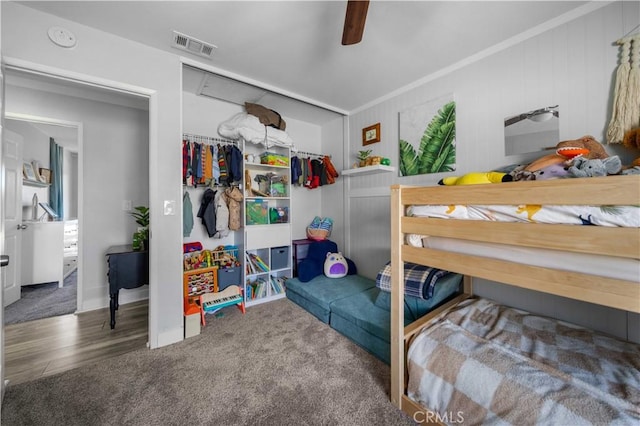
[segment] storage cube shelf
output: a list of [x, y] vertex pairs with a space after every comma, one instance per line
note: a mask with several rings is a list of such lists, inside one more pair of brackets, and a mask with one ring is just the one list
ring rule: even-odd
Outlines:
[[270, 301], [285, 297], [284, 281], [292, 276], [291, 243], [290, 166], [290, 150], [286, 147], [272, 147], [268, 152], [260, 151], [261, 146], [245, 143], [243, 153], [254, 158], [260, 158], [260, 163], [244, 161], [245, 191], [244, 274], [245, 300], [247, 306]]

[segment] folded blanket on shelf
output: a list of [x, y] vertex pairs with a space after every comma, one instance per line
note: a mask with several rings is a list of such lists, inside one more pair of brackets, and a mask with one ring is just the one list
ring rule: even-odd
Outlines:
[[262, 124], [256, 116], [245, 113], [238, 113], [233, 116], [219, 125], [218, 130], [219, 135], [225, 138], [236, 140], [241, 138], [249, 142], [256, 144], [264, 144], [267, 149], [273, 146], [282, 146], [293, 147], [293, 142], [290, 136], [284, 131]]
[[[416, 264], [405, 262], [404, 266], [405, 288], [405, 295], [425, 299], [429, 299], [433, 296], [434, 288], [439, 279], [451, 273], [451, 272]], [[391, 292], [391, 262], [388, 262], [382, 270], [378, 274], [376, 278], [376, 285], [381, 291]]]

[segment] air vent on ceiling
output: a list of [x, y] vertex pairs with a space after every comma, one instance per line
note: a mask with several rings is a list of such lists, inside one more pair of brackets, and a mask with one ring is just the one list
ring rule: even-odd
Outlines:
[[173, 38], [172, 47], [180, 49], [204, 57], [211, 58], [212, 55], [217, 46], [214, 45], [176, 31], [173, 31]]

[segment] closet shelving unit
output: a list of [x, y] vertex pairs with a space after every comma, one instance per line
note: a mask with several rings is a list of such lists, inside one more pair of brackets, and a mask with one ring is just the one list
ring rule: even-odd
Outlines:
[[[183, 269], [183, 296], [187, 305], [193, 305], [200, 295], [206, 293], [217, 292], [227, 285], [234, 284], [242, 287], [242, 277], [236, 267], [221, 267], [216, 264], [225, 256], [235, 258], [239, 256], [238, 249], [230, 249], [214, 250], [214, 248], [219, 246], [219, 239], [207, 238], [202, 240], [203, 249], [201, 253], [210, 252], [211, 261], [217, 265], [207, 265], [193, 269]], [[202, 135], [183, 133], [183, 140], [209, 145], [234, 145], [242, 149], [238, 141]], [[187, 190], [200, 195], [209, 185], [200, 183], [195, 186], [183, 185], [183, 190]], [[193, 197], [192, 201], [194, 216], [198, 210], [198, 200]], [[186, 258], [191, 254], [182, 254]], [[219, 185], [218, 190], [224, 187]], [[194, 220], [199, 221], [195, 216]]]
[[[244, 167], [244, 291], [246, 306], [267, 302], [285, 297], [283, 279], [292, 277], [291, 244], [291, 173], [290, 164], [291, 152], [288, 147], [275, 146], [268, 149], [262, 146], [243, 141]], [[271, 161], [271, 164], [264, 164], [261, 159], [267, 151], [283, 161]]]

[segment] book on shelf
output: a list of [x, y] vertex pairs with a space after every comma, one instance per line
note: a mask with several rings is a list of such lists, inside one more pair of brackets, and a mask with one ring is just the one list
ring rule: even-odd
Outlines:
[[284, 281], [282, 278], [278, 277], [270, 277], [270, 281], [272, 293], [275, 294], [282, 294], [285, 290], [283, 282]]
[[269, 266], [256, 254], [247, 252], [245, 258], [246, 258], [246, 262], [247, 273], [252, 274], [260, 273], [269, 271]]
[[247, 293], [251, 295], [250, 299], [253, 300], [262, 298], [267, 295], [267, 283], [264, 279], [259, 279], [252, 282], [247, 285], [248, 289], [251, 289]]

